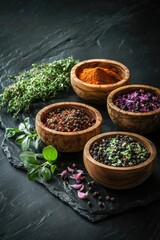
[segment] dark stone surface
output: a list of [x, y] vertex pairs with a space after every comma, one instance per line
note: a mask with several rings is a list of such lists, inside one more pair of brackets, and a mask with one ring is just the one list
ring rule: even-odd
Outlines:
[[[1, 1], [0, 10], [0, 76], [1, 90], [9, 84], [8, 75], [16, 75], [20, 72], [30, 68], [32, 63], [48, 62], [72, 55], [81, 60], [93, 58], [106, 58], [121, 61], [131, 70], [131, 83], [142, 83], [160, 87], [159, 72], [159, 46], [160, 34], [157, 21], [160, 13], [160, 9], [154, 1], [115, 1], [82, 1], [76, 5], [73, 0], [61, 1], [42, 1], [38, 0], [28, 1], [11, 1]], [[145, 136], [155, 143], [158, 153], [157, 163], [153, 175], [143, 184], [137, 188], [121, 192], [108, 190], [117, 200], [114, 205], [107, 207], [99, 212], [95, 208], [90, 212], [85, 211], [86, 207], [85, 203], [79, 202], [78, 206], [74, 196], [63, 189], [50, 189], [57, 197], [51, 194], [40, 184], [28, 180], [25, 171], [14, 168], [8, 161], [18, 164], [19, 147], [10, 142], [2, 142], [3, 148], [6, 143], [11, 153], [11, 158], [0, 150], [0, 239], [12, 240], [27, 239], [75, 239], [116, 239], [160, 239], [159, 217], [160, 211], [159, 202], [160, 192], [159, 188], [160, 184], [159, 160], [160, 156], [160, 131]], [[0, 140], [4, 140], [4, 126], [14, 127], [19, 123], [1, 109], [0, 114], [1, 124]], [[111, 122], [105, 110], [105, 106], [99, 107], [103, 117], [103, 132], [117, 129]], [[84, 102], [71, 91], [62, 94], [52, 101], [77, 101]], [[47, 103], [37, 103], [32, 110], [37, 109], [28, 115], [34, 119], [36, 112]], [[68, 164], [76, 158], [82, 158], [81, 153], [75, 156], [66, 154], [62, 161], [66, 158]], [[104, 221], [91, 222], [102, 219]], [[64, 199], [60, 202], [59, 197]]]

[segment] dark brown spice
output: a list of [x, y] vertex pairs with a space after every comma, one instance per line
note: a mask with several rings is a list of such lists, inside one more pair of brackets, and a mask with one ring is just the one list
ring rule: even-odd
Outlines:
[[93, 205], [91, 201], [88, 201], [87, 203], [88, 207], [92, 207]]
[[104, 202], [100, 201], [98, 202], [98, 206], [103, 207], [105, 206]]

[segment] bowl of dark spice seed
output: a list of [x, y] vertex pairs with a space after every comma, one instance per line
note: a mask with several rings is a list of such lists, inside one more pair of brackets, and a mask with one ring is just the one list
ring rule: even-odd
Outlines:
[[130, 72], [128, 68], [123, 64], [117, 61], [115, 61], [107, 59], [88, 59], [90, 60], [85, 60], [80, 62], [74, 66], [72, 67], [70, 75], [71, 83], [73, 89], [78, 96], [87, 102], [95, 104], [106, 104], [106, 99], [109, 93], [113, 90], [124, 85], [129, 84], [130, 76]]
[[100, 112], [96, 109], [88, 105], [82, 103], [74, 102], [58, 102], [60, 103], [51, 104], [45, 107], [38, 112], [36, 116], [35, 123], [35, 127], [39, 136], [43, 142], [47, 145], [52, 145], [60, 152], [78, 152], [83, 150], [84, 146], [89, 139], [101, 132], [102, 118]]
[[141, 184], [150, 177], [153, 171], [157, 155], [157, 151], [155, 145], [148, 139], [140, 135], [135, 133], [119, 131], [114, 132], [102, 133], [90, 139], [86, 144], [84, 148], [83, 154], [83, 158], [85, 167], [89, 174], [94, 180], [102, 185], [102, 186], [113, 189], [127, 189], [135, 187]]
[[110, 117], [114, 124], [118, 126], [121, 130], [133, 132], [137, 133], [142, 134], [150, 133], [160, 128], [160, 89], [148, 85], [134, 84], [132, 85], [124, 86], [114, 90], [108, 95], [107, 102], [107, 107], [108, 113]]

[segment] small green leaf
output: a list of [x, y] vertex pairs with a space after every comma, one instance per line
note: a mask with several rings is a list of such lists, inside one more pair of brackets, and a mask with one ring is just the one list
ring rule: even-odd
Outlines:
[[21, 144], [25, 138], [26, 135], [24, 134], [20, 134], [22, 135], [17, 136], [15, 140], [17, 144]]
[[40, 145], [40, 140], [41, 140], [39, 136], [37, 134], [35, 141], [33, 141], [33, 146], [34, 144], [35, 149], [38, 149], [39, 143]]
[[6, 137], [9, 138], [13, 137], [21, 133], [22, 133], [22, 131], [16, 128], [6, 128]]
[[20, 157], [21, 161], [23, 162], [25, 167], [28, 168], [29, 168], [33, 165], [38, 165], [39, 163], [37, 159], [36, 158], [36, 154], [34, 152], [28, 151], [26, 151], [22, 153], [21, 152]]
[[18, 127], [19, 130], [24, 131], [25, 127], [25, 124], [24, 123], [20, 123]]
[[22, 151], [25, 151], [29, 150], [30, 140], [28, 136], [22, 141], [21, 145]]
[[[24, 122], [19, 124], [18, 128], [20, 128], [18, 129], [28, 134], [30, 134], [29, 127], [29, 125], [28, 120], [24, 119]], [[27, 119], [28, 119], [28, 118], [27, 117]]]
[[56, 148], [50, 145], [49, 145], [44, 148], [43, 149], [42, 154], [47, 161], [51, 161], [52, 162], [56, 160], [58, 156], [58, 152], [57, 152]]
[[28, 179], [32, 181], [34, 181], [38, 179], [39, 175], [39, 170], [37, 168], [33, 168], [29, 170], [27, 174], [28, 175]]
[[51, 173], [54, 174], [54, 173], [57, 168], [57, 166], [55, 165], [51, 165]]
[[25, 129], [30, 130], [31, 129], [31, 125], [29, 119], [29, 117], [26, 117], [24, 120]]
[[40, 170], [40, 173], [43, 178], [47, 181], [51, 178], [51, 172], [48, 168], [43, 166]]

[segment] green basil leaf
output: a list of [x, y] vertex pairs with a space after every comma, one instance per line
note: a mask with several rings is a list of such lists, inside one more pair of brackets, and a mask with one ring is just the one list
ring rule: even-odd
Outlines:
[[30, 130], [31, 129], [30, 120], [29, 122], [29, 117], [26, 117], [24, 120], [25, 129]]
[[38, 158], [45, 160], [44, 159], [44, 158], [42, 154], [40, 153], [35, 153], [37, 159]]
[[25, 151], [29, 150], [30, 140], [28, 136], [22, 141], [21, 145], [22, 151]]
[[18, 138], [17, 136], [15, 140], [17, 144], [21, 144], [23, 142], [26, 135], [24, 134], [19, 135]]
[[33, 146], [34, 144], [35, 149], [38, 149], [39, 143], [40, 145], [40, 140], [41, 140], [39, 136], [37, 135], [35, 139], [35, 141], [33, 141]]
[[[20, 130], [28, 134], [30, 134], [30, 132], [26, 126], [26, 123], [20, 123], [18, 127], [19, 129]], [[25, 120], [24, 119], [24, 121], [25, 121]]]
[[20, 158], [22, 162], [26, 162], [34, 165], [35, 163], [35, 165], [39, 164], [38, 160], [36, 158], [36, 154], [34, 152], [28, 151], [26, 151], [20, 154]]
[[21, 133], [22, 133], [22, 131], [16, 128], [6, 128], [6, 137], [9, 138], [13, 137]]
[[49, 145], [45, 147], [44, 146], [42, 153], [44, 157], [47, 161], [51, 161], [52, 162], [56, 160], [58, 156], [58, 152], [57, 152], [56, 148], [50, 145]]
[[20, 123], [18, 127], [19, 130], [24, 131], [25, 127], [25, 124], [24, 123]]
[[51, 172], [48, 168], [43, 166], [40, 170], [40, 174], [47, 182], [51, 177]]
[[27, 174], [28, 175], [28, 179], [32, 181], [34, 181], [38, 179], [39, 175], [39, 170], [37, 168], [33, 168], [29, 170]]

